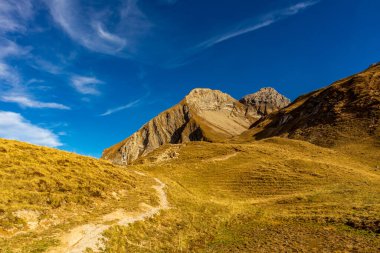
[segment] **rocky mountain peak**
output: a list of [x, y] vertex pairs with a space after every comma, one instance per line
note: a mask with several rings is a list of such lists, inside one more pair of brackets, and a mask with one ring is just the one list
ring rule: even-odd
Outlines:
[[118, 164], [129, 164], [140, 157], [149, 153], [161, 146], [168, 143], [172, 144], [183, 143], [191, 141], [203, 141], [201, 140], [214, 141], [221, 140], [238, 135], [247, 130], [253, 122], [253, 119], [246, 115], [246, 107], [238, 101], [229, 95], [218, 90], [214, 90], [202, 88], [198, 88], [191, 91], [180, 103], [161, 113], [148, 122], [139, 130], [123, 141], [105, 150], [102, 157]]
[[247, 95], [240, 100], [240, 102], [248, 107], [248, 113], [252, 114], [256, 114], [260, 116], [264, 116], [283, 108], [290, 104], [291, 101], [271, 87], [261, 88], [258, 92], [251, 94]]
[[237, 101], [229, 95], [218, 90], [214, 90], [206, 88], [196, 88], [191, 91], [185, 98], [186, 103], [193, 109], [197, 111], [201, 111], [206, 110], [214, 111], [224, 109], [232, 108]]
[[255, 93], [278, 93], [274, 88], [270, 87], [265, 87], [261, 88], [258, 92]]
[[[282, 107], [288, 100], [277, 92], [272, 88], [265, 88], [256, 93], [246, 97], [247, 104], [243, 104], [229, 95], [218, 90], [214, 90], [206, 88], [198, 88], [192, 90], [180, 103], [161, 113], [149, 121], [139, 130], [123, 141], [105, 150], [102, 157], [118, 164], [129, 164], [139, 158], [148, 154], [163, 145], [168, 143], [173, 144], [183, 143], [191, 141], [206, 141], [215, 142], [227, 139], [239, 135], [249, 129], [249, 127], [263, 115], [269, 111]], [[276, 101], [276, 105], [271, 105], [272, 101]], [[261, 111], [257, 111], [254, 106], [257, 106]]]

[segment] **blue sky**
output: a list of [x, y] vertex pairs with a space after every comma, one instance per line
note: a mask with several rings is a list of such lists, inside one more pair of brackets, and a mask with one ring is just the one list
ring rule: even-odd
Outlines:
[[238, 99], [263, 87], [272, 86], [291, 99], [359, 71], [380, 60], [380, 21], [378, 17], [380, 0], [275, 0], [269, 1], [247, 0], [29, 0], [1, 0], [0, 8], [0, 137], [16, 139], [99, 157], [103, 149], [124, 139], [157, 114], [177, 103], [193, 88], [204, 87], [221, 90]]

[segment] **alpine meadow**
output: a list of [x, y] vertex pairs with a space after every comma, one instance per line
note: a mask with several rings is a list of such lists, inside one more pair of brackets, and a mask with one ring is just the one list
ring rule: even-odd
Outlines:
[[1, 0], [0, 5], [0, 253], [103, 253], [258, 252], [380, 252], [380, 39], [378, 13], [379, 1], [327, 0], [222, 1], [204, 0], [114, 0], [110, 1], [56, 0]]

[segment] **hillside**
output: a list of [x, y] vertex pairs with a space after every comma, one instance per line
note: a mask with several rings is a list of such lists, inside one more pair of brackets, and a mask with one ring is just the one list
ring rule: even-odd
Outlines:
[[[44, 252], [49, 248], [60, 245], [62, 236], [71, 229], [85, 223], [94, 222], [102, 215], [109, 213], [118, 208], [129, 211], [139, 210], [139, 206], [142, 202], [156, 204], [157, 199], [151, 186], [155, 184], [153, 179], [136, 174], [111, 164], [111, 163], [54, 149], [36, 146], [22, 142], [0, 139], [0, 176], [1, 180], [0, 189], [0, 252]], [[54, 252], [71, 252], [64, 247], [63, 250]]]
[[[232, 137], [239, 135], [248, 129], [252, 123], [258, 120], [263, 115], [267, 113], [261, 110], [265, 103], [270, 110], [274, 110], [282, 105], [278, 104], [272, 105], [276, 100], [272, 98], [282, 96], [277, 93], [271, 97], [268, 92], [266, 97], [260, 96], [261, 100], [259, 101], [252, 99], [244, 104], [241, 103], [229, 95], [217, 90], [205, 89], [194, 89], [178, 104], [167, 110], [161, 113], [147, 123], [138, 131], [123, 141], [103, 151], [102, 158], [109, 160], [117, 164], [129, 164], [138, 158], [148, 154], [162, 145], [170, 143], [171, 144], [185, 143], [191, 141], [198, 141], [221, 142]], [[261, 105], [253, 105], [254, 101]], [[255, 94], [249, 96], [253, 98]]]
[[[340, 150], [320, 147], [307, 142], [282, 138], [270, 138], [265, 140], [242, 144], [195, 142], [178, 145], [166, 145], [137, 160], [129, 169], [144, 170], [148, 173], [161, 179], [168, 184], [169, 201], [174, 208], [168, 210], [154, 220], [138, 223], [127, 228], [115, 227], [107, 233], [108, 242], [107, 246], [115, 252], [193, 252], [377, 252], [380, 246], [380, 190], [379, 149], [374, 148], [370, 142], [366, 147], [353, 145], [350, 149], [365, 150], [370, 160], [365, 159], [360, 155], [353, 155]], [[167, 156], [175, 152], [176, 156]]]
[[127, 168], [144, 171], [165, 181], [168, 185], [169, 201], [174, 208], [168, 210], [154, 220], [134, 224], [129, 227], [114, 227], [106, 234], [108, 248], [118, 252], [130, 251], [135, 252], [343, 252], [377, 252], [380, 248], [380, 199], [379, 90], [379, 65], [374, 65], [365, 71], [337, 82], [327, 87], [300, 97], [285, 108], [278, 111], [262, 102], [262, 98], [288, 103], [279, 96], [268, 95], [267, 90], [245, 97], [243, 104], [251, 118], [255, 116], [248, 110], [252, 110], [262, 118], [253, 123], [250, 129], [238, 136], [216, 143], [198, 141], [175, 144], [166, 143], [133, 161]]
[[357, 74], [343, 79], [334, 83], [329, 86], [300, 97], [287, 107], [264, 118], [254, 124], [249, 131], [243, 134], [241, 139], [249, 140], [252, 136], [257, 139], [261, 139], [273, 136], [283, 136], [307, 141], [324, 146], [331, 146], [353, 142], [362, 142], [369, 138], [378, 142], [380, 141], [380, 64], [375, 64], [366, 70]]

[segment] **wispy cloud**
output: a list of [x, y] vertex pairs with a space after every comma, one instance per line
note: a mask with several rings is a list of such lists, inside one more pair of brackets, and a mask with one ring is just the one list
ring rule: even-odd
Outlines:
[[149, 22], [137, 6], [137, 0], [122, 0], [120, 6], [114, 6], [112, 7], [121, 11], [113, 14], [118, 15], [119, 21], [116, 25], [112, 24], [107, 25], [107, 20], [108, 16], [104, 10], [99, 11], [92, 7], [91, 3], [87, 5], [85, 11], [82, 7], [79, 1], [73, 0], [45, 0], [45, 1], [55, 22], [76, 42], [90, 50], [101, 53], [113, 55], [128, 54], [128, 52], [122, 52], [126, 47], [130, 47], [135, 37], [144, 32], [149, 26]]
[[43, 102], [32, 99], [25, 96], [19, 95], [7, 95], [0, 97], [0, 100], [4, 102], [16, 103], [22, 107], [31, 108], [42, 109], [44, 108], [53, 109], [70, 110], [70, 107], [58, 103], [48, 102]]
[[100, 91], [98, 89], [98, 85], [100, 84], [104, 84], [104, 82], [94, 77], [80, 76], [73, 76], [71, 79], [72, 85], [78, 92], [83, 94], [90, 95], [99, 95], [100, 93]]
[[[33, 55], [33, 47], [20, 46], [9, 38], [14, 38], [14, 35], [21, 36], [26, 36], [29, 30], [34, 24], [33, 19], [36, 14], [36, 4], [40, 0], [1, 0], [0, 3], [0, 89], [0, 102], [16, 103], [24, 108], [46, 108], [68, 110], [69, 107], [58, 103], [38, 101], [33, 94], [33, 90], [47, 90], [49, 86], [34, 85], [30, 86], [37, 81], [34, 79], [28, 81], [24, 80], [24, 76], [22, 70], [19, 66], [15, 67], [14, 64], [10, 64], [10, 62], [21, 59], [37, 70], [49, 73], [56, 75], [61, 74], [65, 76], [68, 75], [63, 72], [63, 67], [46, 60], [42, 57]], [[42, 80], [38, 80], [40, 83]]]
[[52, 147], [57, 147], [63, 145], [60, 141], [58, 136], [49, 129], [42, 128], [33, 124], [24, 118], [21, 114], [7, 111], [0, 111], [0, 137], [8, 139], [18, 140], [28, 142], [39, 145], [47, 146]]
[[43, 102], [35, 100], [28, 89], [30, 82], [24, 82], [22, 76], [17, 70], [7, 63], [8, 58], [28, 57], [29, 49], [21, 47], [15, 43], [9, 40], [2, 38], [0, 41], [0, 46], [2, 49], [0, 52], [0, 82], [0, 93], [1, 91], [0, 101], [8, 103], [15, 103], [25, 108], [40, 108], [61, 109], [66, 110], [71, 109], [64, 105], [56, 103], [50, 102]]
[[223, 33], [218, 35], [199, 44], [195, 48], [197, 51], [209, 48], [215, 45], [231, 39], [269, 26], [287, 17], [295, 15], [304, 10], [320, 2], [320, 0], [313, 0], [311, 1], [304, 1], [283, 9], [273, 11], [265, 15], [259, 20], [251, 20], [243, 22], [245, 25], [240, 24], [235, 28]]
[[9, 40], [4, 38], [0, 38], [0, 78], [3, 82], [0, 86], [0, 91], [2, 87], [5, 84], [12, 87], [17, 86], [21, 82], [21, 78], [18, 72], [11, 66], [7, 63], [7, 59], [13, 57], [19, 57], [27, 55], [28, 51], [28, 49], [21, 47], [15, 43]]
[[34, 64], [48, 72], [57, 74], [59, 70], [54, 65], [39, 58], [33, 57], [31, 53], [31, 47], [20, 46], [13, 41], [7, 38], [9, 34], [17, 34], [24, 33], [28, 26], [28, 21], [30, 21], [34, 15], [34, 9], [32, 4], [32, 0], [20, 0], [16, 1], [4, 0], [0, 2], [0, 82], [0, 101], [12, 103], [16, 103], [24, 108], [48, 108], [69, 110], [70, 108], [61, 104], [50, 102], [43, 102], [35, 100], [29, 89], [29, 85], [37, 80], [25, 82], [23, 76], [20, 71], [8, 62], [11, 60], [22, 58], [24, 61], [33, 58]]
[[101, 116], [107, 116], [117, 112], [137, 106], [141, 101], [141, 99], [137, 99], [139, 100], [136, 100], [125, 105], [118, 107], [107, 110], [106, 112], [100, 115]]
[[15, 33], [13, 32], [21, 33], [25, 31], [27, 25], [27, 21], [32, 18], [34, 14], [33, 9], [32, 0], [20, 0], [16, 1], [8, 0], [2, 0], [0, 3], [0, 72], [0, 78], [4, 83], [0, 86], [0, 90], [2, 90], [4, 85], [13, 86], [19, 85], [21, 78], [18, 72], [11, 66], [7, 64], [7, 58], [24, 56], [28, 53], [29, 49], [22, 47], [18, 45], [14, 42], [6, 38], [6, 33]]
[[0, 80], [4, 81], [4, 83], [0, 84], [0, 88], [3, 88], [1, 89], [12, 87], [20, 83], [20, 77], [18, 73], [14, 69], [4, 62], [1, 62], [1, 59], [0, 61]]
[[216, 45], [237, 37], [242, 35], [262, 29], [282, 20], [289, 17], [297, 14], [317, 4], [323, 0], [306, 0], [293, 5], [289, 6], [285, 8], [274, 10], [260, 16], [249, 19], [244, 20], [240, 22], [233, 27], [228, 29], [224, 29], [223, 31], [216, 35], [210, 37], [192, 47], [185, 48], [174, 57], [168, 57], [168, 60], [160, 65], [170, 69], [179, 67], [187, 64], [196, 60], [199, 53], [203, 51]]
[[33, 9], [32, 0], [16, 0], [18, 1], [10, 0], [2, 0], [0, 3], [0, 33], [11, 32], [24, 32], [26, 29], [26, 23], [29, 19], [33, 17]]
[[28, 54], [30, 49], [22, 47], [18, 45], [12, 41], [4, 38], [1, 38], [0, 41], [0, 48], [1, 46], [0, 55], [0, 59], [3, 59], [8, 57], [17, 56], [24, 56]]
[[106, 30], [100, 22], [95, 22], [94, 27], [95, 30], [99, 38], [103, 39], [103, 40], [113, 44], [115, 47], [115, 51], [117, 52], [123, 49], [126, 45], [127, 44], [126, 39], [124, 39], [118, 36], [107, 31]]
[[59, 74], [63, 74], [63, 69], [62, 67], [44, 59], [37, 57], [33, 57], [32, 60], [31, 64], [30, 62], [31, 67], [32, 67], [40, 71], [42, 71], [55, 75]]

